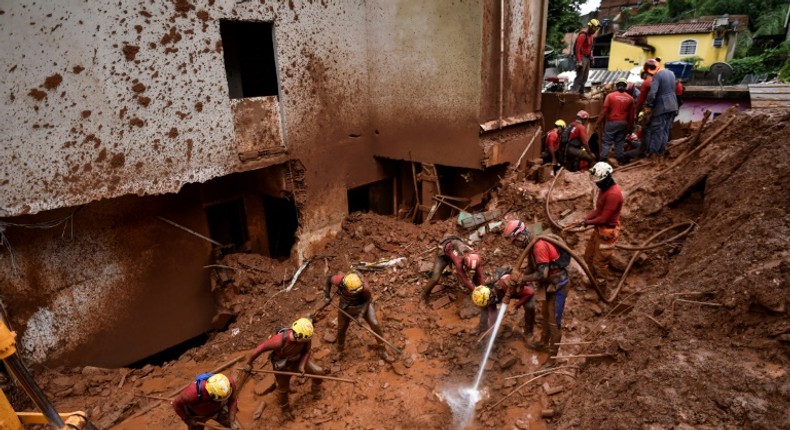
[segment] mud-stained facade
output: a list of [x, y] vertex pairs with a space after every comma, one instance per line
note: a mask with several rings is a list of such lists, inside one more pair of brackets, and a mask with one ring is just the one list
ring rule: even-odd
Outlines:
[[[213, 306], [205, 266], [212, 263], [212, 243], [160, 221], [160, 216], [221, 243], [279, 258], [309, 256], [311, 243], [337, 231], [349, 207], [349, 189], [386, 180], [393, 181], [394, 209], [407, 193], [395, 177], [409, 169], [386, 167], [385, 159], [479, 169], [514, 161], [534, 131], [539, 115], [546, 2], [517, 1], [504, 3], [479, 1], [207, 1], [125, 2], [64, 0], [56, 2], [7, 1], [0, 5], [0, 34], [5, 43], [0, 58], [5, 77], [0, 84], [0, 116], [5, 124], [0, 139], [0, 212], [8, 245], [0, 256], [2, 299], [12, 322], [23, 328], [23, 346], [37, 361], [89, 363], [108, 366], [126, 364], [206, 331], [210, 324]], [[74, 230], [73, 240], [58, 229], [30, 229], [82, 207], [67, 222]], [[119, 315], [98, 326], [88, 315]], [[239, 217], [242, 233], [222, 228]], [[281, 242], [279, 231], [291, 231], [291, 242]], [[145, 321], [140, 327], [130, 328], [141, 316]]]

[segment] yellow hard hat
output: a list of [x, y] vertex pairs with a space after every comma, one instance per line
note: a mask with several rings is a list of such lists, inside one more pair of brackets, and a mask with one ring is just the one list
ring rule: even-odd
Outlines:
[[232, 388], [229, 380], [224, 374], [214, 374], [206, 380], [205, 387], [211, 398], [216, 401], [226, 400], [232, 393]]
[[472, 293], [472, 300], [475, 305], [482, 308], [488, 306], [490, 300], [491, 294], [491, 289], [484, 285], [480, 285], [475, 288]]
[[554, 125], [556, 126], [564, 129], [567, 125], [565, 121], [561, 119], [555, 121]]
[[314, 328], [312, 323], [310, 319], [304, 317], [297, 320], [292, 324], [292, 328], [294, 333], [294, 337], [298, 340], [309, 340], [312, 336], [314, 332]]
[[599, 20], [592, 18], [588, 23], [588, 27], [595, 28], [599, 28], [601, 25], [599, 21]]
[[349, 272], [343, 278], [342, 282], [348, 292], [353, 294], [358, 292], [362, 289], [363, 285], [362, 281], [359, 275], [353, 272]]

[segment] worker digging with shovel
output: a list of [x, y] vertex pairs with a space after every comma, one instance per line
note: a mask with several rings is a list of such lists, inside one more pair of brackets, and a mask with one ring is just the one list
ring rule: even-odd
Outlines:
[[332, 297], [331, 293], [334, 286], [339, 302], [337, 320], [337, 345], [335, 361], [342, 360], [344, 353], [346, 334], [349, 325], [352, 319], [364, 328], [357, 319], [360, 315], [368, 324], [372, 333], [376, 336], [379, 357], [387, 361], [393, 361], [385, 347], [385, 342], [377, 318], [373, 302], [371, 289], [368, 284], [358, 272], [351, 271], [347, 273], [339, 272], [327, 278], [324, 293], [324, 299], [326, 303], [331, 303]]
[[[267, 351], [271, 352], [269, 357], [275, 371], [295, 372], [303, 376], [307, 374], [312, 375], [324, 375], [325, 371], [310, 360], [311, 352], [311, 339], [314, 333], [314, 328], [311, 320], [307, 318], [299, 318], [289, 327], [278, 329], [276, 333], [267, 340], [256, 347], [254, 351], [247, 358], [244, 373], [249, 374], [252, 370], [252, 364], [260, 355]], [[291, 375], [279, 373], [275, 375], [276, 390], [283, 418], [290, 421], [294, 419], [289, 401], [290, 383]], [[321, 378], [311, 378], [311, 391], [314, 399], [318, 400], [322, 398]]]

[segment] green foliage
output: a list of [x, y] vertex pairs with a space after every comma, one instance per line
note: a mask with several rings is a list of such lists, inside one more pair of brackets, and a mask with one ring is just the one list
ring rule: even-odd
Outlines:
[[579, 9], [581, 4], [587, 0], [549, 0], [548, 4], [546, 44], [551, 46], [557, 50], [561, 50], [564, 45], [563, 38], [566, 33], [579, 31], [581, 26]]
[[704, 59], [698, 56], [690, 56], [692, 57], [688, 57], [682, 58], [678, 61], [682, 61], [692, 63], [692, 67], [695, 69], [699, 70], [699, 65], [703, 60]]
[[790, 41], [786, 41], [775, 48], [767, 49], [759, 55], [745, 57], [732, 60], [729, 62], [734, 70], [732, 81], [738, 83], [748, 74], [768, 74], [779, 75], [781, 79], [790, 79]]
[[629, 17], [627, 22], [627, 26], [642, 24], [654, 24], [671, 22], [671, 19], [669, 15], [669, 9], [665, 6], [649, 7], [649, 3], [644, 3], [637, 15]]

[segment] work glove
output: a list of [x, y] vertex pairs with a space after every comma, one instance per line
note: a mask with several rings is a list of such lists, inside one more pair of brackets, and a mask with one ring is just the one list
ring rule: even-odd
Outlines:
[[325, 296], [324, 298], [324, 302], [328, 303], [329, 302], [331, 301], [331, 297], [329, 296]]
[[301, 368], [298, 370], [299, 376], [303, 378], [305, 374], [305, 370]]
[[251, 373], [252, 369], [252, 365], [247, 363], [243, 369], [243, 371], [246, 373]]
[[231, 429], [232, 430], [240, 430], [241, 427], [239, 423], [236, 419], [233, 419], [233, 420], [230, 427]]

